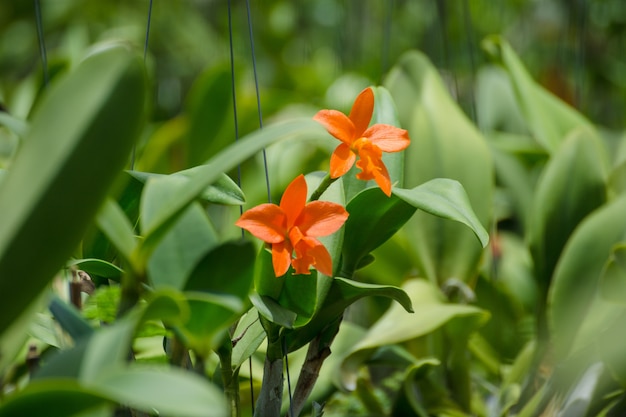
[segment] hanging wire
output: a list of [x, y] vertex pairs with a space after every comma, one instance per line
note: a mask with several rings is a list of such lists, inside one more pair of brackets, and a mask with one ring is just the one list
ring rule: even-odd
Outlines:
[[[259, 85], [255, 51], [250, 5], [249, 0], [246, 0], [247, 17], [249, 37], [251, 52], [251, 58], [252, 62], [255, 85], [258, 118], [259, 120], [259, 127], [263, 129], [263, 119], [261, 106]], [[267, 159], [266, 151], [264, 148], [262, 152], [265, 177], [266, 182], [267, 196], [268, 203], [271, 203], [271, 192]]]
[[39, 50], [42, 63], [43, 74], [44, 80], [44, 87], [48, 87], [49, 79], [46, 50], [44, 38], [42, 18], [40, 0], [34, 0], [34, 7], [35, 11], [36, 25], [38, 36]]
[[[235, 136], [235, 141], [239, 141], [238, 116], [237, 110], [236, 91], [235, 73], [233, 40], [232, 19], [232, 11], [231, 0], [228, 0], [227, 4], [228, 16], [229, 40], [230, 59], [231, 81], [231, 85], [233, 108], [233, 116]], [[241, 189], [241, 178], [242, 176], [240, 163], [237, 168], [237, 184]], [[243, 214], [243, 206], [239, 206], [240, 215]], [[241, 234], [244, 238], [244, 230], [241, 228]]]
[[[143, 56], [144, 65], [147, 58], [147, 54], [149, 42], [149, 38], [151, 23], [151, 19], [153, 4], [153, 0], [149, 1], [148, 13], [145, 36]], [[133, 170], [134, 168], [136, 156], [136, 144], [134, 144], [132, 149], [131, 158], [130, 169]]]
[[387, 6], [386, 11], [383, 30], [383, 38], [381, 56], [381, 79], [387, 71], [389, 67], [389, 53], [391, 41], [392, 18], [394, 7], [394, 0], [388, 0], [386, 3]]
[[289, 417], [294, 417], [293, 403], [292, 398], [292, 392], [290, 379], [289, 366], [288, 358], [287, 345], [286, 338], [283, 338], [282, 343], [283, 355], [284, 355], [287, 380], [288, 391], [289, 399]]

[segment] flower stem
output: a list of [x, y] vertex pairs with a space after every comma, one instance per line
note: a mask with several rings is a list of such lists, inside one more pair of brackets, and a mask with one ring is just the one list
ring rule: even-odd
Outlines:
[[229, 337], [217, 351], [220, 361], [220, 365], [224, 390], [229, 405], [231, 417], [240, 417], [240, 398], [238, 377], [239, 369], [232, 370], [232, 345]]
[[312, 193], [310, 198], [309, 201], [314, 201], [318, 200], [321, 196], [328, 188], [331, 184], [335, 182], [338, 178], [331, 178], [329, 174], [327, 174], [323, 179], [322, 181], [316, 190]]

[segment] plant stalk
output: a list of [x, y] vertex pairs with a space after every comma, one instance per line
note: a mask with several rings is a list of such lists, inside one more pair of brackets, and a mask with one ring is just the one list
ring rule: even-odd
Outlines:
[[322, 181], [316, 190], [312, 193], [310, 198], [309, 201], [314, 201], [318, 200], [321, 196], [328, 188], [331, 184], [335, 182], [338, 178], [331, 178], [329, 174], [327, 174]]

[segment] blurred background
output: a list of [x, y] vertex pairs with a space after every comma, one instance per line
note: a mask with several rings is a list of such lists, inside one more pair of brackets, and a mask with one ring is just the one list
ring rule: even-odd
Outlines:
[[[480, 47], [481, 40], [488, 34], [501, 33], [510, 41], [534, 76], [550, 89], [585, 113], [595, 122], [613, 129], [624, 128], [626, 73], [626, 2], [617, 0], [378, 0], [251, 0], [249, 4], [263, 109], [268, 116], [289, 104], [299, 103], [347, 105], [353, 98], [342, 94], [345, 86], [377, 83], [403, 52], [410, 49], [421, 49], [440, 68], [464, 110], [472, 117], [472, 88], [476, 70], [485, 59]], [[180, 113], [193, 83], [206, 71], [229, 69], [228, 2], [212, 0], [172, 0], [154, 2], [148, 52], [148, 62], [155, 80], [153, 120], [166, 120]], [[51, 77], [75, 63], [90, 44], [101, 40], [123, 38], [143, 49], [149, 0], [112, 0], [95, 2], [83, 0], [40, 0], [43, 34]], [[0, 4], [0, 102], [17, 117], [27, 117], [43, 79], [34, 1], [2, 0]], [[232, 0], [233, 40], [238, 92], [242, 107], [243, 131], [254, 129], [255, 114], [248, 116], [245, 110], [248, 104], [255, 104], [246, 1]]]

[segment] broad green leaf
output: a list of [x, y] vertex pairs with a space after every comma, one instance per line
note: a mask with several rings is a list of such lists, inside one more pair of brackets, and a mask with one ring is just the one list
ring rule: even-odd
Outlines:
[[151, 367], [136, 364], [123, 367], [113, 367], [99, 374], [97, 378], [85, 385], [118, 403], [149, 412], [155, 412], [159, 415], [171, 415], [191, 417], [227, 417], [228, 413], [223, 393], [205, 379], [191, 372], [177, 368]]
[[[482, 226], [487, 228], [490, 222], [494, 183], [493, 163], [485, 140], [450, 96], [436, 69], [425, 56], [417, 52], [409, 52], [401, 57], [398, 64], [391, 70], [384, 83], [394, 99], [402, 127], [408, 130], [412, 143], [405, 152], [404, 187], [409, 189], [436, 178], [448, 178], [460, 182], [467, 193], [472, 208]], [[430, 280], [442, 282], [451, 277], [467, 280], [475, 274], [483, 249], [475, 243], [474, 233], [462, 225], [418, 211], [405, 227], [417, 257], [418, 267]]]
[[107, 199], [101, 207], [96, 217], [96, 222], [99, 229], [107, 238], [117, 250], [119, 256], [130, 267], [136, 271], [140, 266], [136, 264], [133, 255], [137, 245], [133, 228], [128, 219], [118, 204], [111, 199]]
[[[241, 205], [245, 203], [245, 198], [243, 193], [234, 181], [226, 174], [222, 174], [213, 184], [209, 185], [199, 197], [204, 202], [229, 205]], [[135, 171], [127, 171], [129, 176], [143, 185], [151, 178], [160, 178], [165, 177], [174, 178], [171, 183], [180, 185], [185, 184], [188, 180], [188, 178], [193, 176], [195, 171], [201, 169], [200, 167], [195, 167], [168, 175]]]
[[81, 316], [79, 311], [74, 307], [61, 300], [58, 296], [54, 296], [50, 304], [49, 309], [61, 327], [76, 341], [81, 338], [89, 336], [93, 333], [93, 329], [89, 323]]
[[341, 271], [339, 275], [346, 277], [351, 277], [363, 258], [395, 234], [416, 211], [415, 207], [395, 196], [387, 197], [379, 188], [371, 188], [361, 192], [348, 203], [346, 210], [350, 213], [347, 222], [346, 220], [344, 235], [348, 237], [343, 242]]
[[334, 278], [328, 292], [324, 298], [319, 298], [324, 301], [317, 307], [314, 316], [302, 326], [286, 332], [288, 352], [294, 351], [308, 343], [318, 334], [333, 323], [336, 323], [343, 314], [346, 308], [361, 298], [372, 296], [380, 296], [390, 298], [398, 302], [405, 312], [413, 312], [412, 301], [404, 290], [397, 287], [362, 283], [342, 278]]
[[29, 124], [24, 120], [18, 118], [4, 111], [0, 111], [0, 126], [4, 126], [19, 137], [26, 137], [30, 128]]
[[576, 130], [565, 140], [546, 166], [538, 183], [531, 213], [530, 232], [529, 240], [539, 286], [547, 287], [562, 250], [571, 234], [583, 218], [606, 201], [605, 173], [599, 147], [592, 134], [584, 130]]
[[[218, 237], [214, 228], [205, 212], [198, 203], [192, 203], [180, 217], [176, 223], [156, 247], [148, 262], [148, 277], [155, 288], [168, 287], [180, 290], [185, 288], [186, 283], [196, 266], [208, 252], [218, 244]], [[166, 205], [165, 200], [161, 202]], [[154, 191], [153, 196], [158, 192]]]
[[189, 98], [186, 104], [186, 109], [189, 119], [189, 126], [187, 134], [188, 147], [187, 154], [187, 166], [195, 166], [202, 163], [231, 143], [232, 137], [227, 134], [220, 134], [231, 110], [232, 94], [230, 84], [230, 74], [227, 68], [222, 67], [212, 68], [200, 75], [191, 88]]
[[101, 277], [113, 279], [119, 281], [120, 278], [124, 271], [117, 266], [109, 262], [103, 261], [104, 260], [89, 258], [91, 259], [79, 259], [68, 262], [68, 266], [74, 266], [78, 269], [83, 271], [90, 275], [96, 275]]
[[393, 188], [393, 194], [416, 208], [439, 217], [459, 222], [466, 225], [473, 231], [483, 247], [487, 246], [489, 239], [489, 235], [472, 210], [469, 199], [462, 186], [458, 181], [440, 178], [431, 180], [410, 190], [398, 188]]
[[265, 332], [261, 324], [258, 311], [253, 307], [244, 315], [238, 323], [233, 335], [232, 364], [233, 368], [239, 367], [249, 358], [254, 354], [262, 343], [266, 336]]
[[292, 328], [297, 317], [296, 313], [283, 307], [270, 297], [257, 294], [258, 293], [252, 293], [250, 297], [251, 302], [258, 311], [260, 315], [272, 323], [289, 329]]
[[[3, 307], [3, 313], [0, 317], [0, 334], [4, 331], [40, 293], [72, 253], [103, 200], [109, 187], [125, 163], [143, 121], [146, 84], [143, 64], [139, 56], [122, 46], [112, 46], [88, 56], [71, 74], [51, 86], [37, 107], [29, 132], [0, 185], [0, 209], [3, 219], [0, 223], [0, 303]], [[24, 271], [28, 271], [28, 285], [17, 285], [16, 277], [24, 276]], [[37, 254], [37, 262], [33, 262], [33, 254]]]
[[404, 342], [427, 335], [439, 328], [454, 320], [469, 320], [464, 323], [466, 332], [471, 332], [483, 324], [488, 319], [488, 313], [473, 306], [456, 304], [447, 304], [443, 302], [443, 297], [435, 287], [427, 281], [419, 279], [413, 279], [406, 282], [403, 288], [412, 303], [414, 315], [408, 316], [398, 304], [393, 304], [389, 310], [371, 327], [365, 337], [356, 343], [349, 354], [345, 358], [341, 367], [343, 383], [349, 387], [354, 386], [357, 371], [363, 361], [367, 359], [378, 348], [384, 345]]
[[609, 258], [602, 271], [600, 281], [600, 291], [603, 298], [616, 303], [626, 304], [626, 244], [620, 243], [613, 248]]
[[483, 40], [483, 48], [507, 70], [519, 104], [529, 129], [541, 145], [551, 153], [556, 151], [568, 133], [574, 129], [583, 126], [593, 130], [591, 123], [573, 109], [538, 85], [528, 73], [510, 45], [502, 38], [498, 36], [493, 36]]
[[574, 339], [579, 331], [583, 320], [587, 315], [598, 290], [599, 283], [604, 267], [612, 252], [615, 245], [626, 240], [626, 197], [622, 197], [604, 206], [587, 216], [574, 231], [565, 248], [554, 272], [548, 300], [548, 313], [557, 357], [565, 357], [572, 348]]
[[45, 380], [32, 382], [22, 391], [6, 397], [0, 405], [0, 417], [44, 416], [51, 417], [65, 417], [72, 416], [80, 412], [105, 404], [110, 401], [103, 395], [95, 389], [82, 388], [76, 381], [65, 380]]
[[175, 193], [171, 197], [169, 204], [159, 206], [149, 222], [144, 222], [142, 228], [145, 238], [142, 245], [143, 256], [151, 252], [165, 234], [190, 203], [196, 199], [209, 185], [214, 183], [223, 174], [271, 144], [291, 138], [305, 139], [319, 136], [322, 128], [319, 124], [309, 119], [304, 120], [297, 120], [266, 127], [241, 139], [216, 155], [204, 165], [197, 168], [188, 182], [181, 187], [177, 188]]

